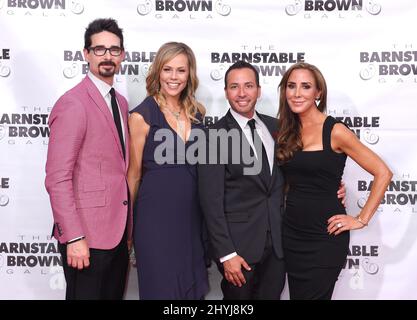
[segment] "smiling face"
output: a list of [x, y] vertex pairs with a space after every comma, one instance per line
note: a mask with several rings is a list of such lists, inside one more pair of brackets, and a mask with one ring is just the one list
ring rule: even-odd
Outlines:
[[313, 74], [310, 70], [304, 69], [294, 69], [291, 73], [288, 79], [285, 90], [286, 94], [286, 98], [289, 106], [292, 112], [299, 114], [303, 113], [307, 111], [311, 108], [316, 108], [315, 99], [320, 98], [321, 92], [317, 89], [317, 84], [315, 78]]
[[177, 100], [179, 100], [182, 91], [186, 88], [189, 76], [189, 65], [187, 56], [184, 54], [179, 54], [164, 64], [160, 72], [160, 77], [159, 81], [160, 85], [160, 89], [162, 93], [166, 99], [174, 98]]
[[257, 86], [256, 81], [256, 77], [254, 71], [248, 68], [232, 69], [227, 76], [226, 82], [225, 95], [232, 109], [236, 112], [248, 118], [252, 118], [254, 113], [257, 100], [260, 96], [261, 92], [261, 88]]
[[[84, 53], [85, 59], [89, 64], [89, 68], [92, 73], [97, 77], [110, 85], [114, 84], [113, 83], [113, 78], [115, 74], [119, 69], [125, 55], [124, 51], [118, 56], [112, 56], [108, 49], [103, 56], [99, 56], [95, 55], [93, 50], [84, 49]], [[103, 32], [96, 33], [91, 36], [91, 47], [96, 47], [101, 46], [106, 48], [117, 47], [121, 47], [120, 38], [116, 35], [107, 31], [101, 31]]]

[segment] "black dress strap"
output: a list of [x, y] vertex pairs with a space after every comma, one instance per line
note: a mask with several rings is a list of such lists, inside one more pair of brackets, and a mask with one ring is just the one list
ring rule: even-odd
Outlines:
[[323, 150], [335, 151], [331, 148], [331, 133], [333, 128], [335, 124], [339, 123], [344, 125], [344, 126], [350, 130], [349, 126], [347, 126], [344, 122], [337, 120], [333, 117], [331, 116], [327, 116], [323, 125], [322, 139], [323, 143]]
[[334, 118], [331, 116], [327, 116], [323, 125], [322, 137], [323, 145], [323, 150], [332, 151], [331, 144], [331, 132], [334, 126], [338, 121]]

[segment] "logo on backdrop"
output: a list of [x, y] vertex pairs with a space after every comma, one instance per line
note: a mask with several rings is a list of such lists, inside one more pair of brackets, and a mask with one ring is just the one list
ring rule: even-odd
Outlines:
[[0, 253], [2, 269], [5, 273], [10, 275], [17, 274], [29, 274], [39, 273], [45, 275], [51, 273], [50, 269], [62, 266], [62, 260], [56, 243], [51, 236], [25, 235], [18, 235], [15, 242], [0, 242]]
[[[409, 212], [413, 213], [417, 213], [417, 209], [416, 205], [417, 199], [417, 180], [412, 180], [412, 175], [405, 173], [404, 174], [395, 176], [391, 181], [386, 191], [377, 212], [382, 212], [388, 207], [389, 212], [398, 213], [405, 213]], [[372, 180], [358, 180], [357, 189], [360, 197], [357, 202], [357, 205], [361, 210], [365, 204], [371, 190], [373, 182]]]
[[51, 16], [67, 16], [68, 14], [75, 15], [79, 15], [84, 12], [84, 8], [83, 1], [67, 0], [0, 0], [0, 10], [4, 11], [7, 15], [42, 16], [46, 17]]
[[368, 274], [373, 275], [377, 274], [379, 270], [379, 266], [374, 262], [372, 262], [372, 259], [379, 256], [379, 246], [375, 245], [351, 245], [349, 249], [348, 256], [345, 264], [344, 269], [357, 269], [361, 268]]
[[335, 118], [336, 120], [344, 122], [356, 135], [361, 141], [366, 143], [370, 145], [374, 145], [380, 142], [380, 138], [378, 134], [378, 129], [376, 129], [380, 127], [380, 116], [358, 116], [352, 112], [349, 108], [341, 109], [333, 109], [330, 107], [328, 107], [327, 113]]
[[0, 143], [3, 142], [13, 145], [20, 143], [25, 144], [39, 144], [47, 145], [50, 131], [48, 127], [48, 119], [51, 108], [21, 106], [22, 113], [0, 113]]
[[219, 81], [223, 80], [225, 72], [230, 65], [240, 60], [253, 64], [260, 74], [260, 80], [261, 84], [269, 83], [272, 78], [276, 83], [277, 77], [282, 76], [290, 65], [297, 62], [301, 62], [305, 61], [305, 52], [284, 52], [280, 51], [278, 46], [266, 44], [268, 45], [241, 45], [239, 49], [232, 52], [226, 52], [214, 51], [210, 53], [211, 61], [213, 68], [210, 74], [211, 79], [214, 81]]
[[378, 1], [356, 0], [288, 0], [288, 5], [285, 6], [285, 11], [288, 16], [302, 16], [306, 19], [319, 18], [323, 19], [336, 18], [342, 19], [349, 18], [361, 18], [365, 16], [371, 16], [380, 15], [382, 8]]
[[376, 261], [379, 255], [379, 246], [366, 244], [367, 245], [352, 245], [350, 246], [344, 269], [349, 271], [351, 275], [349, 280], [349, 284], [350, 288], [355, 290], [360, 289], [364, 289], [365, 279], [365, 275], [373, 276], [377, 275], [380, 269], [379, 265]]
[[0, 77], [4, 77], [3, 78], [7, 77], [11, 74], [11, 70], [9, 66], [3, 61], [10, 60], [10, 49], [6, 48], [2, 48], [1, 50], [0, 48]]
[[204, 121], [204, 126], [206, 126], [206, 127], [214, 124], [223, 116], [207, 116], [207, 114], [204, 118], [203, 123]]
[[136, 10], [138, 14], [141, 16], [153, 15], [156, 19], [213, 19], [219, 16], [230, 16], [232, 8], [225, 1], [221, 0], [211, 1], [213, 0], [143, 0], [138, 3]]
[[[10, 178], [0, 177], [0, 191], [1, 193], [2, 189], [9, 189], [10, 185]], [[5, 194], [0, 193], [0, 207], [4, 207], [8, 205], [9, 201], [9, 197]]]
[[[125, 77], [129, 82], [138, 83], [145, 81], [148, 70], [155, 57], [156, 52], [152, 51], [125, 51], [125, 58], [115, 78], [115, 82], [123, 82], [122, 76], [127, 76]], [[67, 79], [72, 79], [78, 76], [87, 74], [89, 69], [88, 64], [84, 59], [83, 52], [74, 50], [64, 50], [63, 54], [64, 60], [63, 76]]]
[[0, 194], [0, 207], [4, 207], [8, 205], [9, 201], [10, 201], [8, 196], [4, 194]]
[[1, 140], [6, 136], [7, 132], [6, 133], [7, 129], [4, 125], [0, 125], [0, 140]]
[[405, 45], [393, 45], [390, 50], [380, 51], [367, 51], [359, 52], [359, 60], [361, 64], [361, 69], [359, 73], [360, 78], [365, 81], [375, 80], [379, 83], [401, 83], [413, 81], [417, 83], [417, 64], [416, 66], [417, 58], [417, 51], [413, 49], [413, 44], [407, 44]]

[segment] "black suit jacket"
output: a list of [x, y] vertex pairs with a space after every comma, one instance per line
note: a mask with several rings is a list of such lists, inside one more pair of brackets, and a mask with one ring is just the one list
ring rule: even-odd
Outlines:
[[[234, 252], [241, 256], [249, 263], [256, 263], [261, 259], [265, 246], [267, 230], [270, 228], [275, 255], [279, 258], [283, 257], [281, 234], [281, 226], [283, 210], [283, 195], [284, 179], [275, 159], [270, 185], [266, 186], [258, 175], [245, 175], [243, 170], [245, 166], [242, 162], [238, 164], [232, 164], [231, 145], [229, 142], [227, 164], [202, 164], [198, 165], [200, 202], [206, 221], [210, 241], [212, 258], [218, 262], [220, 258]], [[224, 129], [228, 132], [232, 129], [237, 129], [243, 138], [239, 139], [243, 145], [248, 143], [239, 125], [229, 111], [225, 116], [208, 129]], [[277, 131], [277, 119], [258, 113], [259, 118], [264, 122], [274, 138]]]

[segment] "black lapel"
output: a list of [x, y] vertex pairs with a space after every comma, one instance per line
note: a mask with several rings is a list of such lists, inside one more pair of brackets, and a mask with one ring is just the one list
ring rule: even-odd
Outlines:
[[[269, 186], [268, 187], [268, 192], [272, 188], [274, 184], [277, 177], [278, 164], [276, 155], [277, 153], [277, 140], [278, 127], [277, 122], [275, 123], [269, 119], [264, 115], [257, 112], [258, 117], [261, 119], [268, 129], [274, 141], [274, 155], [273, 160], [272, 173]], [[277, 118], [276, 121], [278, 121]]]

